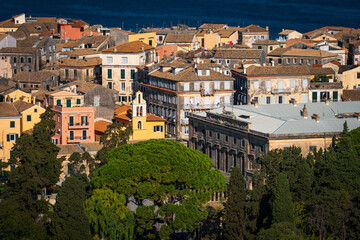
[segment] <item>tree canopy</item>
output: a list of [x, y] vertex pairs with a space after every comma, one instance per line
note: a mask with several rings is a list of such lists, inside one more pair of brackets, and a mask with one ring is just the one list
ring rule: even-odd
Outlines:
[[[221, 192], [225, 190], [225, 179], [218, 170], [211, 170], [212, 162], [210, 158], [196, 150], [192, 150], [173, 140], [151, 140], [144, 142], [124, 145], [106, 153], [107, 164], [96, 171], [91, 182], [95, 192], [100, 191], [109, 191], [109, 194], [119, 194], [125, 196], [127, 206], [134, 211], [137, 222], [136, 233], [148, 238], [159, 237], [163, 239], [168, 239], [176, 232], [191, 232], [200, 225], [207, 215], [203, 205], [210, 200], [211, 194], [217, 191]], [[91, 201], [86, 204], [90, 205], [95, 201]], [[92, 211], [90, 215], [96, 215]]]

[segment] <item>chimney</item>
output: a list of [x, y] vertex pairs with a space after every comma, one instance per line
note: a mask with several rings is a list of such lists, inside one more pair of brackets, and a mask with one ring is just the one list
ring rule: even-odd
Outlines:
[[266, 25], [266, 30], [269, 31], [269, 27], [267, 26]]
[[285, 29], [282, 29], [282, 31], [285, 31]]
[[306, 105], [305, 103], [303, 110], [302, 111], [302, 116], [305, 118], [303, 119], [307, 119], [308, 115], [307, 108], [306, 109]]
[[312, 119], [315, 119], [317, 123], [320, 121], [320, 117], [318, 116], [319, 115], [314, 113], [312, 116]]

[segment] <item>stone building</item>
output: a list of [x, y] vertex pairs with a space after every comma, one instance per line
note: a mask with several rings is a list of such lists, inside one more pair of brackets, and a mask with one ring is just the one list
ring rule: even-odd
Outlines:
[[252, 45], [255, 41], [260, 40], [265, 40], [269, 39], [269, 30], [267, 26], [265, 29], [256, 25], [252, 24], [248, 26], [240, 29], [239, 32], [239, 42], [252, 48]]
[[39, 50], [39, 52], [41, 56], [41, 61], [48, 63], [49, 62], [56, 60], [57, 56], [56, 46], [56, 42], [52, 38], [44, 36], [31, 36], [23, 40], [18, 40], [17, 43], [17, 47], [28, 48], [33, 48]]
[[156, 58], [155, 48], [140, 41], [136, 41], [118, 45], [103, 51], [101, 56], [102, 60], [102, 85], [111, 89], [114, 89], [118, 91], [118, 102], [128, 105], [130, 105], [132, 101], [134, 83], [138, 77], [137, 68], [139, 66], [154, 62]]
[[144, 98], [148, 105], [148, 112], [157, 115], [166, 119], [165, 132], [168, 137], [176, 137], [182, 139], [188, 139], [188, 114], [192, 112], [199, 112], [211, 109], [226, 104], [231, 104], [231, 98], [233, 90], [233, 78], [222, 74], [213, 70], [206, 64], [194, 63], [191, 61], [183, 59], [178, 59], [172, 62], [161, 64], [159, 68], [153, 70], [144, 78], [140, 81], [140, 89], [144, 94]]
[[189, 115], [189, 147], [200, 151], [206, 154], [212, 159], [214, 168], [218, 169], [224, 173], [231, 172], [231, 167], [239, 167], [246, 179], [247, 187], [251, 188], [251, 178], [261, 156], [269, 151], [277, 148], [284, 149], [293, 146], [300, 147], [304, 156], [320, 148], [325, 149], [331, 145], [333, 136], [341, 133], [343, 129], [343, 125], [346, 120], [350, 130], [360, 127], [359, 114], [360, 102], [331, 102], [329, 103], [289, 104], [277, 105], [247, 105], [219, 108], [206, 112], [197, 113]]
[[41, 90], [45, 90], [50, 91], [50, 89], [55, 87], [58, 86], [59, 80], [59, 72], [57, 71], [50, 71], [42, 70], [44, 71], [34, 72], [21, 72], [14, 76], [11, 80], [12, 83], [19, 89], [26, 92], [32, 92]]
[[272, 66], [283, 65], [306, 65], [311, 66], [314, 64], [319, 64], [323, 65], [338, 58], [338, 55], [330, 52], [314, 49], [303, 49], [288, 47], [290, 48], [278, 48], [268, 53], [267, 58], [267, 63]]

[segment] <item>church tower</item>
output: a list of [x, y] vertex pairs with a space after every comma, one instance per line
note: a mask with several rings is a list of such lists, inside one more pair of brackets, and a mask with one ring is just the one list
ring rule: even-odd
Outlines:
[[144, 125], [146, 125], [146, 113], [147, 115], [146, 106], [146, 102], [143, 98], [143, 93], [139, 91], [137, 93], [136, 91], [136, 96], [132, 103], [132, 114], [133, 130], [140, 130], [144, 129]]

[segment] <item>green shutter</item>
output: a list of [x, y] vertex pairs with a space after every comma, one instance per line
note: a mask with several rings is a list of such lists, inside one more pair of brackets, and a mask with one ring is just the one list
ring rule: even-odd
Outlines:
[[57, 101], [57, 106], [60, 106], [61, 104], [61, 100], [59, 98]]
[[163, 132], [163, 126], [161, 126], [161, 132]]
[[312, 95], [312, 102], [317, 102], [317, 92], [313, 92]]
[[121, 79], [125, 79], [125, 69], [121, 69]]
[[77, 99], [77, 104], [80, 105], [81, 103], [81, 99]]
[[131, 79], [135, 79], [135, 70], [131, 70]]
[[338, 100], [338, 93], [339, 92], [335, 91], [333, 93], [333, 101], [337, 102]]
[[18, 138], [18, 134], [16, 134], [15, 140], [19, 139]]
[[112, 79], [112, 69], [108, 69], [108, 79]]
[[154, 132], [156, 132], [156, 126], [154, 126]]
[[67, 99], [66, 102], [66, 107], [71, 107], [71, 99]]
[[10, 136], [11, 135], [7, 134], [7, 139], [8, 143], [10, 140]]

